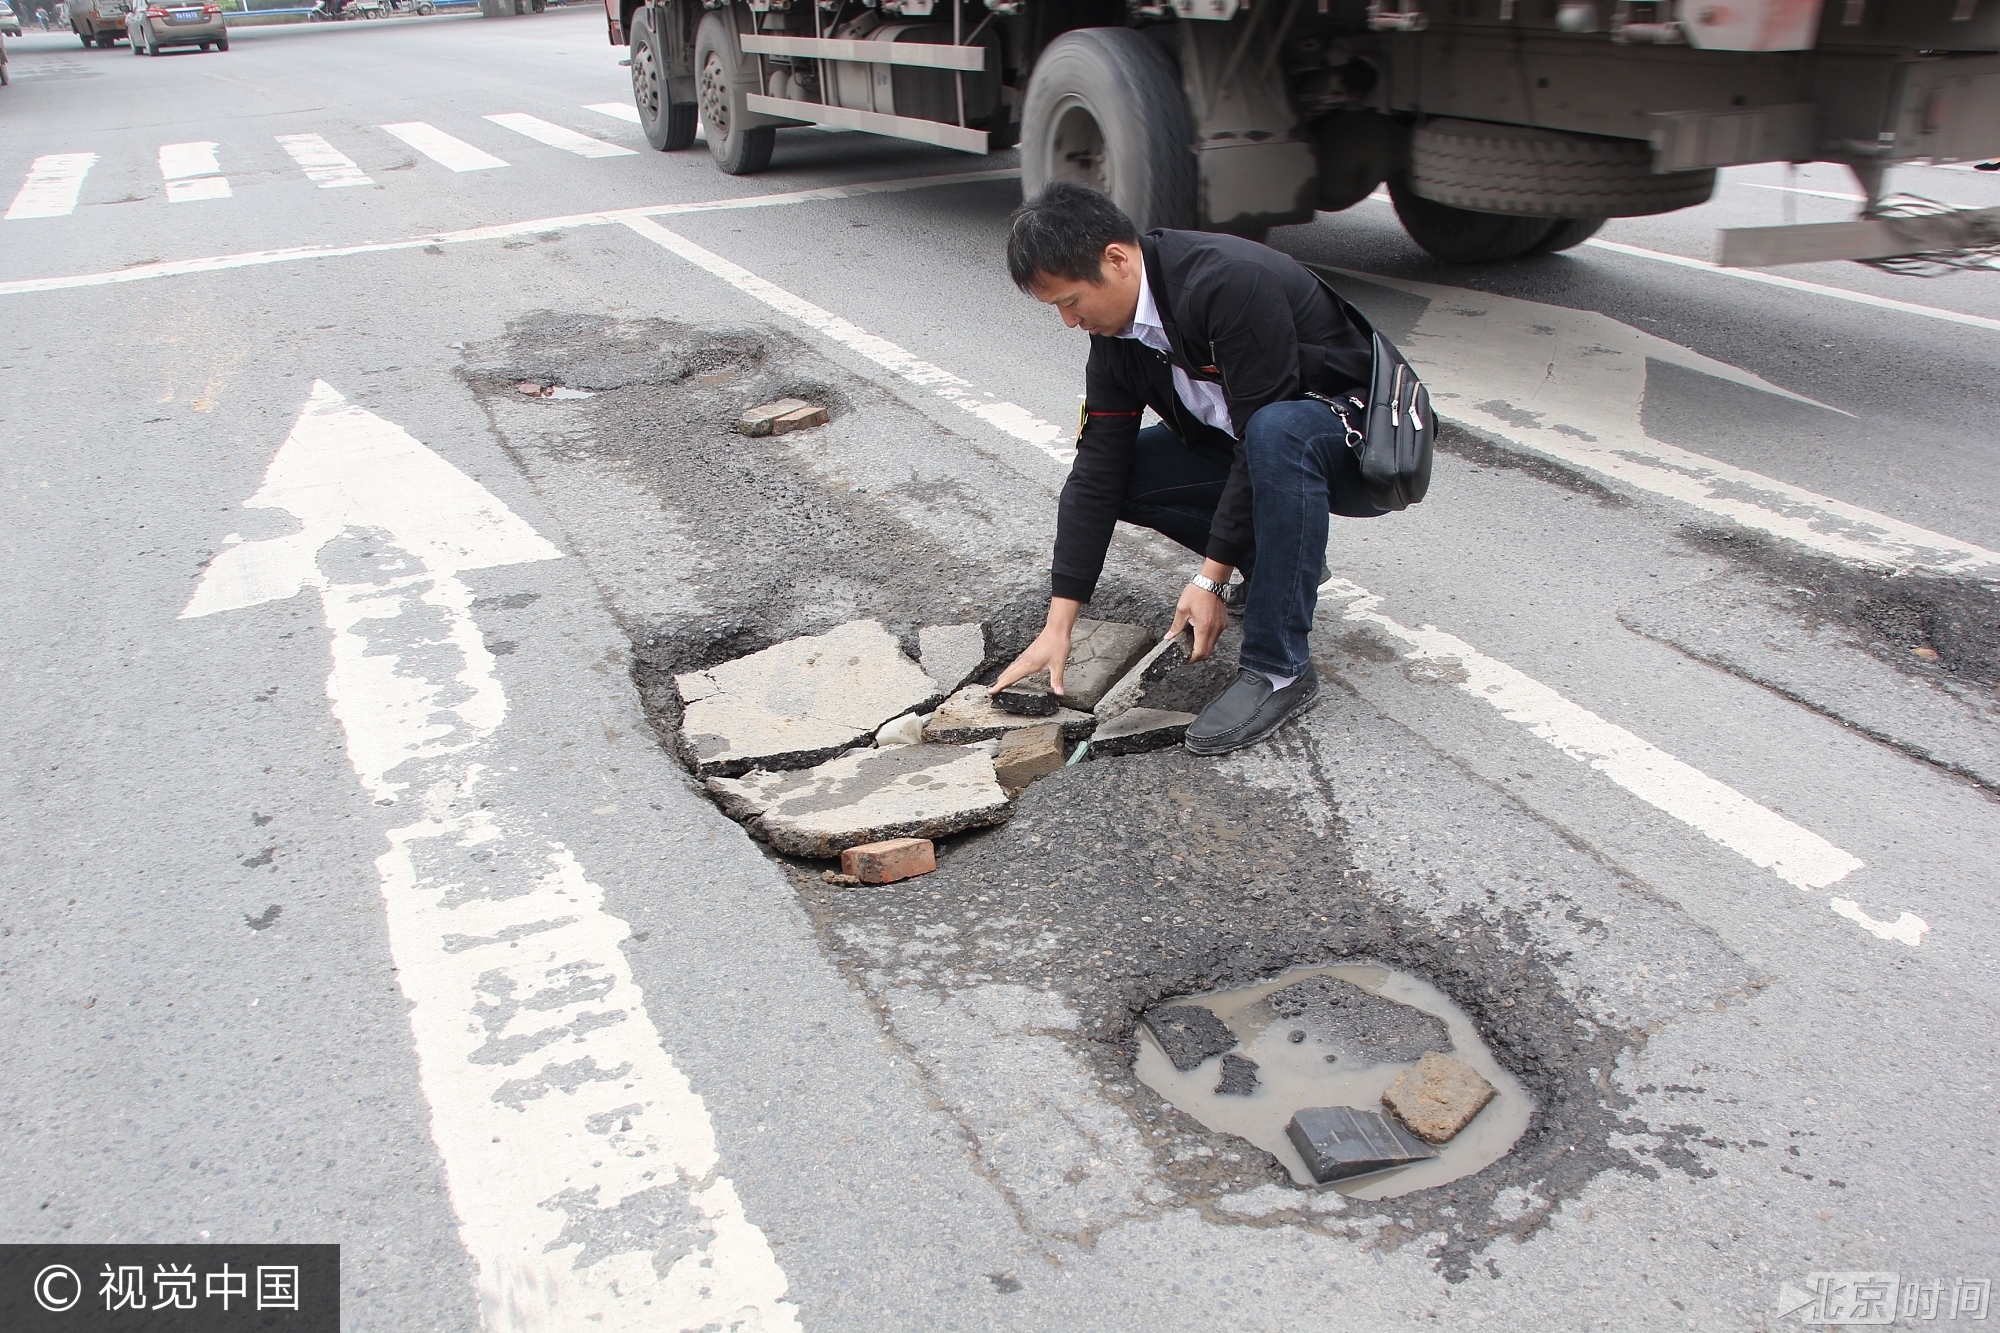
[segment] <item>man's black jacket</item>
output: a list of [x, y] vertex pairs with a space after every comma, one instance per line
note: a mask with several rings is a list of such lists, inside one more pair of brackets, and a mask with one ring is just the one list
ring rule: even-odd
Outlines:
[[1086, 413], [1074, 464], [1061, 496], [1052, 574], [1052, 595], [1090, 600], [1122, 507], [1142, 410], [1149, 406], [1184, 443], [1234, 460], [1212, 522], [1206, 555], [1236, 567], [1253, 546], [1250, 484], [1240, 438], [1254, 413], [1269, 404], [1300, 399], [1307, 390], [1331, 395], [1368, 382], [1371, 348], [1309, 271], [1287, 256], [1241, 237], [1157, 229], [1141, 239], [1147, 278], [1177, 365], [1192, 378], [1214, 381], [1223, 387], [1236, 440], [1202, 422], [1180, 402], [1174, 390], [1169, 359], [1135, 339], [1092, 335], [1086, 374]]

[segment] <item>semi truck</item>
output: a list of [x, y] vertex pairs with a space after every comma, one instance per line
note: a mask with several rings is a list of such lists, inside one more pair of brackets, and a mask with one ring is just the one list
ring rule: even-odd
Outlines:
[[2000, 156], [2000, 0], [605, 0], [609, 41], [628, 47], [635, 101], [648, 141], [663, 152], [689, 148], [701, 133], [722, 172], [747, 175], [768, 166], [779, 127], [817, 125], [898, 137], [978, 155], [1018, 147], [1024, 190], [1067, 179], [1100, 188], [1142, 227], [1200, 228], [1262, 238], [1270, 228], [1349, 208], [1385, 188], [1407, 233], [1444, 262], [1490, 262], [1574, 248], [1612, 218], [1665, 213], [1707, 201], [1723, 166], [1834, 161], [1851, 169], [1866, 200], [1858, 223], [1763, 229], [1736, 262], [1868, 257], [1899, 246], [1936, 251], [2000, 241], [2000, 210], [1948, 212], [1870, 230], [1890, 166], [1910, 162], [1968, 162]]

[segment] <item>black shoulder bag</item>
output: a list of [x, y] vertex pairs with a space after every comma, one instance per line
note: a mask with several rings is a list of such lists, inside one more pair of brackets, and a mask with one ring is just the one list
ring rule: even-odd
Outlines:
[[1329, 405], [1346, 426], [1346, 443], [1355, 454], [1372, 502], [1382, 510], [1399, 511], [1424, 499], [1430, 481], [1437, 421], [1426, 389], [1396, 347], [1320, 275], [1314, 275], [1348, 320], [1371, 341], [1372, 369], [1365, 403], [1357, 392], [1336, 398], [1310, 391], [1305, 396]]

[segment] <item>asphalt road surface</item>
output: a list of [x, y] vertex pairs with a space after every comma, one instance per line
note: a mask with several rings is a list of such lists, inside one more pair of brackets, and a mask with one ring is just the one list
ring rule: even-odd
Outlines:
[[[1335, 524], [1314, 644], [1327, 698], [1277, 740], [1216, 763], [1175, 751], [1079, 764], [1029, 789], [1007, 826], [945, 845], [937, 874], [884, 890], [840, 890], [750, 841], [689, 779], [673, 754], [671, 674], [865, 615], [897, 631], [980, 618], [1005, 652], [1034, 630], [1085, 345], [1005, 281], [999, 246], [1015, 165], [849, 134], [784, 131], [768, 173], [726, 178], [702, 151], [649, 152], [599, 13], [586, 8], [504, 23], [463, 18], [238, 30], [232, 52], [137, 60], [53, 34], [9, 41], [15, 83], [0, 93], [0, 375], [5, 467], [4, 1156], [0, 1241], [337, 1241], [348, 1329], [1779, 1329], [1809, 1273], [1884, 1273], [1931, 1297], [1905, 1324], [1964, 1322], [2000, 1267], [1995, 1074], [2000, 508], [1992, 482], [2000, 278], [1901, 278], [1846, 264], [1731, 274], [1702, 265], [1715, 227], [1844, 217], [1851, 184], [1833, 168], [1735, 170], [1705, 208], [1611, 226], [1571, 254], [1481, 269], [1432, 264], [1375, 200], [1272, 238], [1335, 278], [1417, 361], [1449, 422], [1429, 499], [1398, 517]], [[1159, 1000], [1357, 957], [1402, 967], [1455, 998], [1536, 1100], [1529, 1130], [1502, 1162], [1449, 1185], [1377, 1202], [1295, 1189], [1273, 1160], [1171, 1108], [1133, 1079], [1136, 1015]], [[1122, 536], [1095, 610], [1163, 629], [1190, 563], [1178, 550]], [[829, 427], [759, 442], [730, 433], [738, 410], [791, 390], [831, 404]], [[2000, 203], [1994, 176], [1913, 167], [1897, 186], [1954, 203]]]

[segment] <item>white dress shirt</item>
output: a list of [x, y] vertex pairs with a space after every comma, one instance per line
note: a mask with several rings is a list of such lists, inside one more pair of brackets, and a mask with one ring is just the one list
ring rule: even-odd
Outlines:
[[[1178, 364], [1171, 366], [1173, 384], [1178, 398], [1193, 416], [1235, 438], [1224, 392], [1219, 384], [1191, 378]], [[1164, 328], [1143, 264], [1140, 269], [1140, 292], [1133, 322], [1117, 336], [1135, 339], [1160, 352], [1171, 354], [1171, 345]]]

